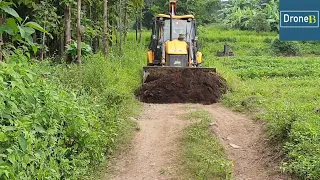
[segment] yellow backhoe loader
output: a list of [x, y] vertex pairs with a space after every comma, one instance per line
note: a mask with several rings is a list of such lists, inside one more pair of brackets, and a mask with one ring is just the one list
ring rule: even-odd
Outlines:
[[188, 68], [194, 71], [216, 72], [216, 68], [202, 68], [202, 53], [197, 50], [199, 46], [198, 41], [196, 22], [194, 15], [184, 15], [180, 16], [176, 14], [177, 4], [177, 0], [169, 0], [169, 15], [163, 14], [157, 14], [153, 21], [151, 41], [147, 55], [147, 66], [143, 67], [143, 83], [147, 83], [156, 77], [160, 77], [172, 73], [178, 72]]

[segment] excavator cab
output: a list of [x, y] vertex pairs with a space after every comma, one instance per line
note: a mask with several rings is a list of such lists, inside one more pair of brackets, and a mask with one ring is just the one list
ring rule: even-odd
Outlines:
[[168, 74], [174, 72], [181, 71], [186, 68], [192, 68], [192, 70], [198, 70], [212, 72], [216, 72], [216, 68], [202, 68], [202, 53], [198, 51], [198, 40], [196, 22], [194, 15], [184, 15], [180, 16], [176, 14], [177, 3], [176, 0], [170, 0], [169, 5], [169, 15], [163, 14], [157, 14], [152, 23], [153, 25], [151, 38], [148, 52], [147, 53], [147, 66], [143, 67], [143, 83], [147, 82], [156, 77], [160, 77]]
[[171, 16], [162, 14], [158, 14], [153, 22], [152, 34], [148, 54], [148, 66], [158, 66], [189, 67], [196, 67], [201, 66], [201, 62], [202, 54], [198, 50], [198, 41], [196, 29], [196, 22], [193, 15], [179, 16]]

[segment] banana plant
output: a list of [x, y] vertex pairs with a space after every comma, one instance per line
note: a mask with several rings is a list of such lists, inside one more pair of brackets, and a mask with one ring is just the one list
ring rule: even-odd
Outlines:
[[252, 25], [253, 19], [258, 18], [256, 17], [260, 15], [258, 14], [264, 15], [259, 18], [264, 18], [265, 16], [265, 19], [270, 26], [272, 30], [277, 29], [274, 27], [278, 27], [279, 21], [279, 0], [272, 0], [267, 3], [260, 4], [260, 0], [234, 0], [230, 3], [228, 3], [219, 11], [220, 13], [220, 19], [221, 17], [223, 23], [228, 25], [232, 27], [233, 28], [237, 28], [249, 30], [252, 30]]
[[277, 29], [278, 31], [279, 29], [279, 23], [280, 19], [279, 14], [279, 0], [273, 0], [269, 1], [269, 3], [265, 3], [261, 5], [265, 6], [264, 10], [268, 17], [268, 21], [272, 26], [272, 27]]

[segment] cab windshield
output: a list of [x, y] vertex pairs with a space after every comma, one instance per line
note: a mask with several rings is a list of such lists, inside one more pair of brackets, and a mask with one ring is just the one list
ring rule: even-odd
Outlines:
[[[173, 19], [172, 22], [172, 39], [178, 39], [179, 35], [180, 34], [184, 34], [186, 38], [187, 41], [189, 36], [190, 36], [191, 28], [191, 22], [189, 22], [186, 20], [179, 20]], [[164, 41], [162, 42], [167, 42], [165, 41], [170, 40], [170, 19], [166, 19], [165, 22], [163, 29], [164, 30], [162, 35], [163, 35], [161, 39], [163, 38]]]

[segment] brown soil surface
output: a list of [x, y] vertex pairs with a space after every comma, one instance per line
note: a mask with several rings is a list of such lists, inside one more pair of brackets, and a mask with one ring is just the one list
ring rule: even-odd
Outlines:
[[234, 112], [227, 108], [226, 108], [219, 104], [208, 106], [201, 106], [204, 110], [208, 111], [212, 116], [215, 122], [213, 128], [214, 135], [218, 138], [225, 148], [229, 159], [234, 163], [233, 175], [235, 180], [285, 180], [289, 179], [287, 176], [280, 173], [279, 163], [279, 154], [273, 152], [273, 150], [268, 142], [264, 128], [262, 123], [256, 122], [242, 114]]
[[185, 105], [174, 104], [168, 105], [146, 104], [144, 106], [144, 112], [137, 122], [140, 128], [132, 142], [132, 149], [127, 153], [120, 155], [116, 161], [116, 164], [114, 170], [114, 176], [106, 179], [119, 180], [164, 180], [175, 179], [176, 168], [174, 163], [179, 151], [179, 138], [181, 137], [183, 129], [188, 125], [187, 121], [181, 118], [185, 112], [182, 107]]
[[159, 77], [148, 77], [149, 81], [136, 91], [136, 95], [142, 102], [151, 103], [165, 104], [172, 103], [191, 103], [210, 104], [217, 103], [221, 97], [226, 91], [227, 86], [225, 80], [215, 73], [211, 72], [206, 72], [196, 69], [197, 70], [189, 69], [184, 69], [184, 70], [177, 72], [168, 73], [167, 75]]
[[273, 155], [266, 141], [263, 125], [241, 114], [232, 111], [219, 104], [210, 105], [190, 104], [144, 104], [144, 112], [137, 122], [141, 129], [136, 135], [132, 144], [132, 148], [129, 152], [121, 154], [117, 157], [113, 166], [114, 172], [112, 177], [107, 177], [104, 179], [121, 180], [159, 180], [180, 179], [175, 172], [179, 169], [175, 159], [179, 154], [179, 139], [181, 138], [184, 128], [188, 126], [190, 122], [183, 120], [183, 116], [195, 109], [202, 109], [207, 111], [212, 114], [213, 120], [213, 134], [219, 139], [226, 150], [229, 160], [233, 162], [234, 166], [234, 170], [233, 175], [235, 180], [284, 180], [289, 178], [280, 174], [278, 166], [279, 162], [276, 155]]

